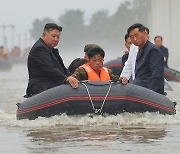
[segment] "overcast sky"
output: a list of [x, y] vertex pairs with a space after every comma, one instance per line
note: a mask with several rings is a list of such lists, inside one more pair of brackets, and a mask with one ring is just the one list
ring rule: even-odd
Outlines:
[[[17, 37], [21, 38], [21, 40], [27, 35], [28, 31], [28, 30], [32, 28], [32, 22], [36, 19], [42, 19], [45, 17], [49, 17], [57, 21], [59, 16], [63, 14], [64, 14], [65, 10], [74, 9], [80, 9], [85, 12], [85, 19], [87, 23], [91, 16], [91, 15], [99, 10], [107, 9], [110, 15], [114, 13], [122, 2], [127, 1], [125, 0], [0, 0], [0, 25], [14, 25], [15, 27], [13, 32], [14, 38], [17, 42]], [[12, 30], [10, 27], [5, 29], [4, 33], [8, 36], [8, 40], [12, 34]], [[3, 33], [3, 29], [1, 26], [0, 31], [0, 44], [4, 43], [2, 37]]]

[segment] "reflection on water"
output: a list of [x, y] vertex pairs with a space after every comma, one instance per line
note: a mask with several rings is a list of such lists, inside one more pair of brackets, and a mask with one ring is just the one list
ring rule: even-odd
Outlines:
[[[83, 149], [87, 149], [92, 151], [101, 150], [112, 150], [110, 145], [116, 145], [117, 143], [122, 144], [140, 144], [144, 145], [145, 144], [149, 144], [152, 142], [158, 142], [159, 140], [163, 140], [163, 139], [167, 133], [164, 128], [155, 128], [129, 127], [125, 127], [120, 129], [116, 127], [110, 128], [105, 126], [97, 127], [81, 127], [63, 126], [59, 126], [61, 127], [52, 128], [47, 130], [45, 129], [30, 130], [27, 132], [27, 136], [32, 144], [29, 150], [33, 150], [30, 152], [36, 152], [34, 153], [42, 152], [46, 152], [47, 149], [52, 152], [59, 151], [59, 152], [63, 149], [78, 150], [77, 146]], [[121, 149], [117, 146], [116, 152]], [[37, 148], [37, 147], [41, 147], [42, 148]], [[36, 148], [31, 148], [34, 147]]]
[[42, 129], [34, 130], [29, 130], [26, 136], [31, 138], [29, 139], [33, 142], [45, 143], [45, 142], [49, 143], [60, 142], [70, 142], [77, 141], [81, 142], [88, 141], [116, 141], [125, 142], [144, 143], [148, 143], [156, 141], [161, 139], [165, 136], [167, 132], [162, 128], [150, 128], [130, 127], [125, 127], [120, 129], [118, 128], [109, 129], [104, 126], [99, 128], [95, 127], [72, 127], [64, 126], [66, 127], [61, 126], [63, 127], [58, 127], [51, 129], [53, 128], [46, 130]]

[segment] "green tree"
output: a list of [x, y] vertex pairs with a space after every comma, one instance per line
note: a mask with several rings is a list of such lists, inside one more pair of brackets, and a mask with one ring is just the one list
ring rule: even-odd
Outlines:
[[[85, 43], [95, 43], [105, 45], [110, 48], [114, 48], [120, 50], [124, 47], [124, 36], [127, 32], [127, 28], [131, 25], [138, 22], [145, 24], [147, 26], [148, 21], [147, 16], [148, 18], [148, 0], [133, 0], [132, 2], [126, 1], [120, 4], [117, 10], [113, 15], [109, 16], [107, 10], [103, 10], [95, 12], [92, 16], [88, 25], [85, 25], [84, 20], [84, 12], [80, 10], [66, 10], [64, 14], [59, 17], [57, 23], [63, 27], [61, 42], [61, 45], [65, 48], [75, 48]], [[44, 27], [45, 23], [50, 22], [54, 22], [51, 18], [45, 18], [41, 20], [37, 19], [33, 22], [33, 26], [30, 32], [33, 39], [37, 39], [41, 35], [43, 27]]]
[[82, 42], [82, 40], [84, 40], [85, 33], [84, 18], [84, 12], [80, 10], [67, 10], [63, 15], [59, 17], [59, 23], [63, 28], [62, 37], [63, 41], [61, 42], [64, 46], [68, 47], [72, 46], [76, 46], [77, 43]]
[[90, 23], [88, 26], [88, 31], [89, 35], [91, 38], [92, 39], [98, 40], [107, 39], [106, 37], [107, 31], [107, 24], [109, 19], [108, 12], [107, 10], [103, 10], [99, 11], [93, 14], [91, 18]]
[[111, 42], [111, 46], [115, 47], [116, 49], [119, 45], [119, 48], [122, 47], [124, 48], [124, 37], [127, 32], [127, 28], [133, 24], [138, 22], [144, 24], [148, 26], [147, 23], [148, 10], [147, 8], [148, 0], [135, 0], [131, 2], [129, 1], [127, 1], [121, 4], [117, 10], [110, 18], [109, 30], [107, 31], [111, 32], [109, 34], [109, 41]]
[[132, 9], [134, 17], [135, 22], [141, 23], [146, 25], [149, 26], [147, 25], [148, 21], [148, 0], [134, 0], [133, 3], [133, 7]]
[[120, 46], [124, 47], [124, 36], [126, 33], [127, 29], [130, 25], [134, 23], [132, 8], [132, 4], [129, 2], [125, 2], [123, 3], [122, 3], [114, 14], [114, 15], [111, 16], [111, 20], [110, 22], [111, 26], [108, 31], [110, 32], [109, 35], [110, 40], [111, 44], [114, 44], [114, 46], [118, 46], [120, 49]]

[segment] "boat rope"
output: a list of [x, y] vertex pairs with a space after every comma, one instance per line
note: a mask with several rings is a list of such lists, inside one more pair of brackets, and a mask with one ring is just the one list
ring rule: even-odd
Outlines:
[[102, 114], [102, 110], [104, 106], [105, 102], [110, 91], [112, 86], [112, 82], [110, 82], [108, 91], [107, 92], [104, 99], [100, 109], [95, 108], [94, 104], [91, 97], [89, 90], [86, 84], [84, 83], [82, 83], [85, 87], [89, 97], [90, 101], [92, 105], [92, 107], [94, 111], [95, 114], [100, 114], [98, 115]]

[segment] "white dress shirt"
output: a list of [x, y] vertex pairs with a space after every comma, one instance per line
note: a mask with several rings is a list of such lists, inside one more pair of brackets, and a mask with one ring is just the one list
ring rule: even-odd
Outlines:
[[139, 47], [134, 45], [133, 43], [130, 48], [130, 50], [128, 58], [126, 62], [125, 61], [125, 66], [124, 66], [122, 71], [120, 77], [125, 77], [129, 80], [132, 75], [132, 78], [134, 81], [135, 77], [135, 67], [136, 59], [139, 48]]

